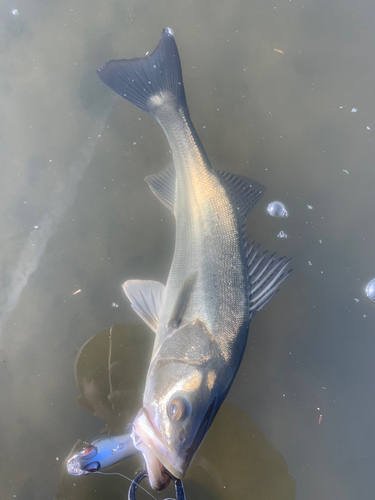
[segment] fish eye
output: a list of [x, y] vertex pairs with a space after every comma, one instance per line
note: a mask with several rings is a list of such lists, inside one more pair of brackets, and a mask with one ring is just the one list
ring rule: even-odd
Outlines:
[[168, 410], [169, 415], [173, 420], [177, 421], [186, 416], [188, 408], [187, 405], [181, 397], [176, 397], [171, 400]]
[[79, 454], [86, 460], [90, 459], [96, 456], [98, 451], [96, 447], [91, 444], [90, 444]]
[[82, 456], [86, 456], [90, 454], [94, 449], [94, 446], [92, 445], [87, 446], [84, 450], [83, 449]]

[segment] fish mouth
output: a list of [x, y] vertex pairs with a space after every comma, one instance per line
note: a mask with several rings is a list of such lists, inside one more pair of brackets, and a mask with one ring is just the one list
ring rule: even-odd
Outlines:
[[181, 469], [172, 464], [173, 459], [172, 455], [164, 444], [160, 434], [153, 423], [146, 408], [142, 407], [133, 423], [134, 427], [132, 436], [135, 447], [142, 452], [146, 462], [150, 483], [152, 488], [159, 491], [167, 487], [171, 479], [171, 475], [176, 478], [182, 479], [186, 471]]
[[134, 428], [132, 435], [134, 446], [143, 453], [147, 466], [150, 483], [153, 489], [159, 491], [165, 488], [171, 480], [171, 476], [178, 479], [183, 479], [191, 459], [195, 453], [206, 433], [216, 413], [215, 409], [216, 397], [214, 397], [204, 415], [189, 447], [185, 451], [183, 460], [177, 460], [176, 458], [166, 446], [148, 411], [145, 407], [141, 408], [133, 424]]

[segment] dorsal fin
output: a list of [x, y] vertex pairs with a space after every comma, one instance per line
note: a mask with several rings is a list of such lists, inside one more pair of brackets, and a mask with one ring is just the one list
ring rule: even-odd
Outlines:
[[172, 166], [162, 169], [158, 174], [148, 175], [145, 179], [149, 186], [151, 190], [160, 201], [168, 208], [174, 213], [175, 196], [176, 186], [176, 177], [175, 168]]
[[250, 211], [263, 195], [266, 189], [265, 187], [258, 183], [242, 176], [222, 171], [215, 171], [226, 190], [242, 220], [245, 221]]
[[183, 283], [179, 291], [168, 323], [168, 327], [173, 330], [178, 328], [181, 322], [182, 318], [184, 314], [190, 298], [197, 276], [197, 272], [194, 272], [187, 277]]
[[137, 313], [155, 333], [157, 329], [162, 306], [165, 287], [162, 283], [154, 281], [128, 280], [122, 286], [124, 291], [131, 303], [132, 307]]
[[274, 254], [269, 255], [267, 251], [259, 253], [259, 245], [256, 246], [254, 242], [250, 245], [245, 241], [245, 251], [247, 260], [250, 295], [250, 317], [261, 309], [279, 290], [277, 288], [280, 284], [293, 270], [285, 270], [291, 259], [284, 257], [277, 259]]

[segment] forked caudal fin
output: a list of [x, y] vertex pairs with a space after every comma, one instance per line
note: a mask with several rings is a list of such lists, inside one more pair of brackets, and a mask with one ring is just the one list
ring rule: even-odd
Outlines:
[[97, 73], [102, 82], [115, 92], [146, 112], [153, 114], [156, 109], [166, 101], [175, 100], [178, 107], [186, 107], [186, 102], [179, 55], [173, 32], [169, 27], [162, 31], [162, 37], [154, 52], [145, 57], [125, 60], [110, 61]]

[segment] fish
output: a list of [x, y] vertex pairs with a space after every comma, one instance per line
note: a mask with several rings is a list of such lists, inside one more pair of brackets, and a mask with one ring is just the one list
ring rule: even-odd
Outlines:
[[153, 194], [174, 214], [176, 225], [175, 249], [166, 285], [155, 281], [130, 279], [122, 286], [134, 310], [155, 333], [153, 350], [147, 374], [142, 407], [134, 420], [132, 435], [135, 447], [143, 453], [151, 487], [159, 492], [167, 486], [171, 476], [182, 479], [232, 384], [244, 354], [251, 319], [277, 292], [280, 284], [292, 271], [287, 269], [290, 259], [259, 251], [259, 245], [250, 242], [245, 231], [245, 221], [250, 211], [265, 193], [265, 187], [243, 176], [213, 169], [191, 120], [185, 95], [180, 58], [172, 29], [166, 28], [156, 49], [150, 54], [141, 58], [110, 61], [97, 73], [102, 82], [119, 95], [154, 117], [164, 130], [173, 154], [173, 165], [145, 178]]

